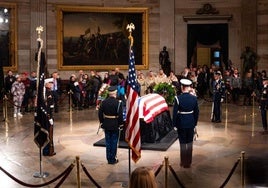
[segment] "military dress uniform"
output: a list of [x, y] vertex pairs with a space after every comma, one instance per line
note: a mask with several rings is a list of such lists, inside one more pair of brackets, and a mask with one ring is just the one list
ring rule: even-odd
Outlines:
[[104, 130], [105, 134], [106, 154], [106, 159], [107, 157], [108, 164], [115, 164], [119, 161], [118, 160], [116, 156], [117, 150], [117, 146], [119, 139], [119, 130], [121, 125], [123, 125], [123, 111], [122, 102], [115, 97], [110, 95], [111, 92], [116, 92], [117, 87], [116, 86], [112, 86], [108, 89], [109, 93], [109, 97], [104, 100], [101, 104], [98, 113], [99, 119], [101, 126]]
[[47, 131], [48, 129], [49, 137], [49, 141], [47, 145], [43, 148], [43, 155], [46, 156], [52, 156], [56, 154], [54, 150], [53, 135], [54, 123], [53, 116], [54, 104], [53, 92], [51, 89], [52, 84], [51, 82], [50, 83], [51, 79], [46, 79], [45, 82], [47, 82], [51, 84], [47, 88], [47, 84], [45, 90], [45, 100], [47, 113], [46, 126]]
[[263, 130], [264, 130], [263, 132], [264, 134], [268, 134], [267, 127], [267, 116], [268, 100], [268, 86], [266, 82], [268, 82], [267, 78], [266, 78], [264, 79], [263, 80], [264, 84], [261, 92], [260, 101], [260, 108], [262, 120]]
[[[198, 104], [197, 97], [193, 95], [188, 92], [183, 91], [181, 94], [175, 97], [173, 111], [173, 126], [177, 128], [179, 143], [180, 141], [180, 151], [181, 161], [180, 165], [185, 168], [189, 168], [191, 166], [192, 158], [193, 140], [195, 132], [195, 127], [197, 124], [198, 119], [199, 115], [199, 109]], [[181, 79], [180, 82], [181, 84], [186, 86], [190, 86], [192, 82], [190, 80], [186, 79]]]
[[220, 123], [221, 121], [221, 103], [222, 101], [225, 97], [225, 85], [223, 80], [219, 78], [221, 75], [222, 74], [218, 71], [214, 74], [219, 77], [218, 78], [214, 80], [212, 84], [213, 92], [213, 101], [212, 112], [211, 121], [216, 123]]

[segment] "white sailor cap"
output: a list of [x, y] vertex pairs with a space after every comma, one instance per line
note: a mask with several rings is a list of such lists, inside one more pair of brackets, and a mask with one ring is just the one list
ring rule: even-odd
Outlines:
[[48, 78], [47, 79], [46, 78], [44, 82], [45, 84], [49, 83], [53, 83], [53, 78]]
[[190, 86], [192, 83], [193, 82], [189, 79], [182, 78], [181, 80], [180, 78], [180, 81], [181, 85], [186, 86]]
[[213, 74], [217, 75], [221, 75], [221, 71], [217, 71]]

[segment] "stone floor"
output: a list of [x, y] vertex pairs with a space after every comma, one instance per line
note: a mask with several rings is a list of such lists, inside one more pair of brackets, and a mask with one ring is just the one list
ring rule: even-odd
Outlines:
[[[260, 113], [257, 106], [244, 106], [224, 103], [222, 107], [222, 123], [217, 124], [210, 122], [211, 102], [200, 100], [200, 118], [197, 129], [198, 133], [198, 139], [194, 142], [193, 161], [191, 168], [187, 169], [179, 167], [180, 155], [178, 140], [166, 151], [158, 151], [142, 150], [142, 157], [136, 164], [131, 161], [131, 170], [141, 166], [147, 166], [156, 170], [163, 162], [165, 157], [168, 157], [169, 163], [175, 171], [177, 176], [183, 185], [187, 188], [203, 187], [212, 188], [220, 187], [241, 155], [242, 150], [245, 152], [245, 187], [268, 187], [268, 135], [259, 134], [262, 129], [260, 118]], [[39, 150], [33, 140], [33, 114], [29, 113], [20, 118], [13, 118], [12, 113], [12, 108], [8, 108], [9, 120], [0, 122], [0, 166], [4, 169], [23, 182], [30, 184], [39, 184], [50, 181], [65, 170], [70, 164], [74, 162], [77, 156], [91, 175], [101, 187], [127, 187], [129, 174], [128, 149], [119, 149], [118, 152], [119, 163], [115, 165], [108, 165], [105, 156], [105, 147], [93, 147], [93, 143], [104, 137], [102, 132], [98, 135], [96, 134], [98, 129], [97, 112], [94, 108], [87, 109], [80, 111], [74, 110], [70, 113], [67, 105], [61, 105], [59, 113], [55, 114], [54, 140], [55, 148], [57, 154], [52, 157], [42, 157], [42, 171], [50, 174], [45, 178], [35, 178], [32, 174], [40, 172]], [[241, 163], [239, 163], [228, 183], [225, 187], [242, 187], [241, 174]], [[0, 187], [7, 188], [13, 188], [24, 187], [12, 180], [0, 170]], [[65, 188], [77, 187], [77, 168], [76, 165], [61, 186]], [[79, 164], [79, 170], [81, 178], [81, 187], [95, 187], [81, 169]], [[165, 183], [165, 168], [162, 168], [157, 177], [158, 187], [164, 187]], [[168, 187], [180, 187], [169, 170], [167, 182]], [[57, 183], [53, 183], [45, 187], [55, 187]]]

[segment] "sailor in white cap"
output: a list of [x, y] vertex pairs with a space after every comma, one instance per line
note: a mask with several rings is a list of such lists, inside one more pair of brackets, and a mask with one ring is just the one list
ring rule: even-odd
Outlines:
[[199, 113], [199, 109], [198, 104], [197, 97], [191, 94], [190, 93], [192, 82], [191, 80], [182, 78], [184, 79], [180, 79], [182, 93], [179, 95], [175, 97], [173, 111], [173, 126], [177, 128], [179, 143], [180, 141], [180, 153], [181, 159], [180, 166], [186, 168], [190, 168], [192, 161], [193, 138], [194, 138], [195, 131], [194, 131], [198, 121]]
[[56, 155], [56, 151], [55, 153], [54, 149], [53, 135], [54, 121], [53, 113], [54, 107], [54, 102], [52, 90], [53, 84], [53, 78], [49, 78], [44, 80], [44, 99], [46, 107], [47, 115], [46, 126], [47, 126], [46, 128], [49, 134], [49, 142], [43, 149], [43, 155], [46, 156], [51, 156]]

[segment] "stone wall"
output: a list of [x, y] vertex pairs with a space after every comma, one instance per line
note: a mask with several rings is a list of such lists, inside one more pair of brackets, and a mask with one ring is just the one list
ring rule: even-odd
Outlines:
[[[35, 30], [38, 24], [44, 24], [44, 35], [45, 43], [44, 50], [47, 55], [48, 68], [50, 73], [57, 70], [57, 58], [58, 54], [57, 49], [57, 31], [56, 6], [61, 5], [110, 7], [149, 7], [149, 70], [158, 71], [159, 67], [159, 63], [158, 59], [159, 53], [163, 46], [167, 46], [172, 64], [172, 68], [176, 74], [180, 73], [186, 65], [187, 59], [187, 24], [183, 19], [183, 15], [194, 15], [197, 9], [201, 8], [208, 1], [202, 0], [190, 0], [186, 1], [170, 0], [163, 1], [155, 0], [93, 0], [91, 1], [79, 0], [7, 0], [3, 0], [0, 2], [12, 2], [17, 3], [18, 11], [18, 24], [18, 42], [17, 46], [18, 52], [18, 72], [27, 71], [29, 72], [36, 69], [35, 61], [33, 57], [37, 46], [36, 40], [37, 36]], [[229, 57], [237, 67], [241, 65], [240, 55], [244, 47], [242, 31], [242, 6], [243, 4], [241, 0], [229, 0], [225, 1], [217, 0], [210, 3], [222, 14], [233, 14], [233, 19], [228, 22], [229, 28]], [[259, 69], [267, 69], [268, 51], [268, 4], [266, 0], [257, 0], [257, 23], [256, 50], [260, 57], [259, 65]], [[73, 71], [60, 71], [62, 78], [68, 78]], [[149, 71], [145, 69], [143, 72]]]

